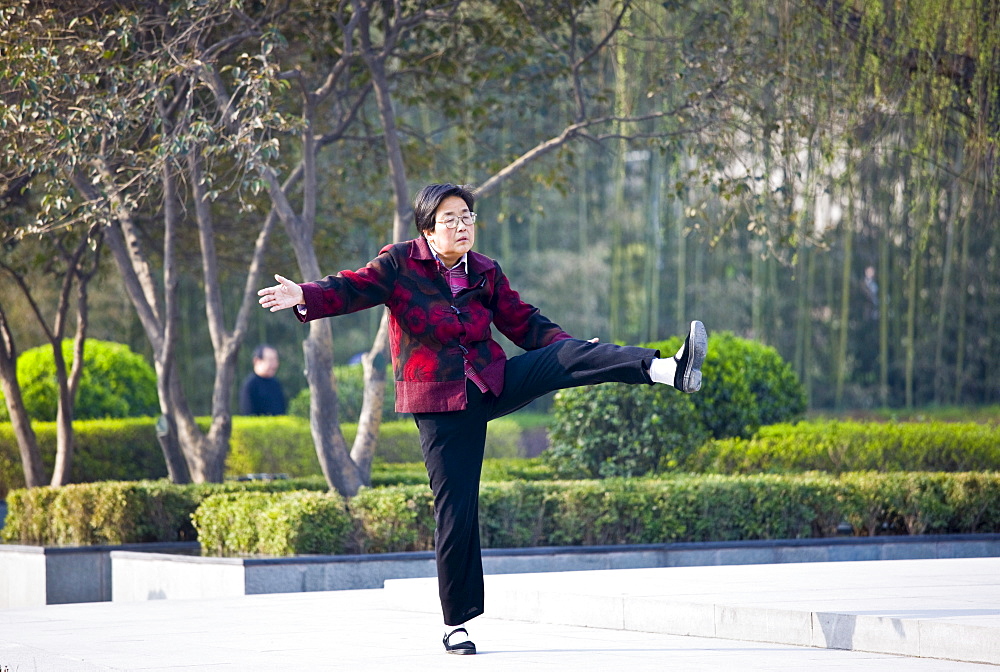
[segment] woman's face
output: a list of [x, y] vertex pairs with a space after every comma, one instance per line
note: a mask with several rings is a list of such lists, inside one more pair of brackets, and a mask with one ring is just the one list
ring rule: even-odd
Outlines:
[[[425, 232], [426, 238], [433, 244], [442, 260], [449, 267], [453, 265], [466, 253], [472, 249], [475, 241], [475, 225], [466, 223], [462, 218], [471, 212], [466, 203], [460, 196], [449, 196], [442, 201], [435, 213], [435, 228]], [[443, 222], [454, 217], [457, 221], [456, 228], [448, 228]]]

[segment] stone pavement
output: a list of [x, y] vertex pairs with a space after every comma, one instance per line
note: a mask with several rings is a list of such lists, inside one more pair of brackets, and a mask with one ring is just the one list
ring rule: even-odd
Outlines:
[[[999, 669], [993, 665], [913, 656], [922, 646], [968, 660], [996, 654], [1000, 641], [1000, 558], [980, 558], [641, 569], [487, 576], [487, 614], [469, 625], [481, 653], [473, 657], [449, 656], [443, 652], [432, 579], [388, 581], [385, 589], [260, 595], [218, 599], [57, 605], [0, 611], [0, 672], [130, 670], [386, 670], [397, 672], [461, 669], [596, 672], [610, 670], [885, 670], [947, 671]], [[819, 646], [884, 647], [887, 642], [907, 656], [823, 648]], [[662, 634], [678, 630], [710, 636]], [[815, 645], [794, 646], [781, 639]]]

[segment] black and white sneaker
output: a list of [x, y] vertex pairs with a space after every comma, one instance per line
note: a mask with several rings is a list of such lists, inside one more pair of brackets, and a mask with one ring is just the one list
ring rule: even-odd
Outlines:
[[701, 368], [707, 353], [707, 332], [702, 322], [695, 320], [690, 323], [689, 333], [683, 345], [674, 356], [676, 363], [676, 369], [674, 383], [675, 388], [686, 393], [692, 393], [697, 391], [701, 388], [702, 376]]

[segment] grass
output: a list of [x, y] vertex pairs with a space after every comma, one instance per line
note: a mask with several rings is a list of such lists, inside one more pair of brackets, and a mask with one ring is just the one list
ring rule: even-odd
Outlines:
[[950, 422], [974, 422], [986, 424], [1000, 424], [1000, 405], [985, 405], [983, 406], [927, 406], [909, 409], [900, 408], [858, 409], [839, 412], [827, 411], [813, 411], [808, 414], [808, 419], [844, 419], [873, 422], [923, 422], [927, 421]]

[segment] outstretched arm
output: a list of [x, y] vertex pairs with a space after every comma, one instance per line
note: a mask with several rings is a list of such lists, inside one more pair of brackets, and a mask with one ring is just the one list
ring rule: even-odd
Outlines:
[[259, 304], [265, 308], [269, 308], [270, 312], [274, 312], [296, 306], [304, 303], [303, 289], [296, 283], [276, 273], [275, 278], [280, 284], [258, 290]]

